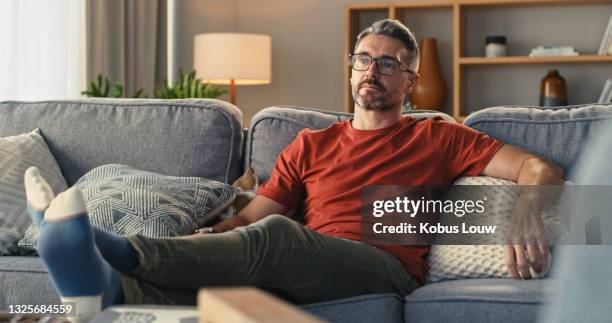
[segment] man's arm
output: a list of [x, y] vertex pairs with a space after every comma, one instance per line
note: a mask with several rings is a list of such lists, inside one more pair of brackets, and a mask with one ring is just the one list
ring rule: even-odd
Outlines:
[[[512, 222], [509, 229], [509, 235], [512, 239], [511, 244], [505, 245], [504, 251], [508, 270], [513, 278], [531, 278], [529, 267], [538, 272], [547, 267], [550, 257], [540, 213], [541, 208], [533, 208], [533, 206], [543, 206], [542, 201], [551, 201], [556, 198], [555, 190], [545, 189], [528, 189], [524, 187], [519, 191], [512, 218]], [[514, 181], [523, 186], [532, 185], [562, 185], [564, 181], [564, 172], [560, 167], [552, 162], [521, 148], [507, 144], [506, 143], [496, 154], [483, 171], [483, 175], [501, 178]]]
[[244, 226], [257, 221], [271, 214], [279, 214], [286, 215], [288, 208], [282, 204], [262, 195], [256, 195], [254, 199], [250, 202], [236, 215], [221, 222], [214, 226], [214, 231], [219, 233], [231, 230], [240, 226]]

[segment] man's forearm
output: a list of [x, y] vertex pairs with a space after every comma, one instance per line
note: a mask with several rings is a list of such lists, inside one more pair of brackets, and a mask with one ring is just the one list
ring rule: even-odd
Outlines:
[[219, 233], [228, 231], [238, 227], [243, 226], [256, 222], [265, 217], [271, 214], [281, 214], [286, 215], [288, 210], [284, 205], [262, 195], [258, 195], [250, 202], [236, 215], [219, 223], [214, 226], [214, 231]]
[[517, 202], [523, 202], [538, 213], [557, 199], [561, 191], [561, 187], [557, 188], [555, 186], [564, 184], [564, 172], [559, 166], [541, 158], [533, 157], [525, 160], [519, 171], [517, 183], [519, 186], [519, 192], [517, 198]]
[[535, 157], [530, 157], [525, 159], [519, 171], [517, 183], [519, 185], [561, 185], [564, 181], [564, 172], [559, 166], [554, 163], [544, 159]]

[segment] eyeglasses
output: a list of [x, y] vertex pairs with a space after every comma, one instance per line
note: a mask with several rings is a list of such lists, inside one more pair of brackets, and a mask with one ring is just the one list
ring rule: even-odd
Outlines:
[[399, 61], [398, 59], [389, 57], [384, 57], [374, 58], [367, 54], [350, 54], [349, 59], [351, 68], [357, 71], [364, 71], [368, 70], [373, 62], [375, 62], [379, 73], [384, 75], [391, 76], [395, 74], [398, 70], [400, 66], [404, 68], [409, 73], [417, 74], [412, 70], [405, 64]]

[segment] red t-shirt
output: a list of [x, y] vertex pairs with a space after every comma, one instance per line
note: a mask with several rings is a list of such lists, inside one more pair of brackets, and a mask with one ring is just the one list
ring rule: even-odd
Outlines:
[[[374, 185], [449, 185], [460, 176], [475, 176], [481, 173], [503, 143], [461, 124], [444, 121], [440, 118], [430, 119], [419, 119], [403, 116], [401, 120], [392, 126], [374, 130], [361, 130], [353, 128], [350, 120], [341, 121], [321, 130], [303, 129], [297, 136], [279, 155], [269, 180], [258, 189], [257, 193], [272, 199], [293, 210], [303, 201], [306, 226], [323, 234], [355, 240], [361, 240], [361, 190], [363, 186]], [[409, 274], [422, 284], [427, 270], [425, 257], [429, 249], [427, 246], [377, 245], [377, 247], [390, 252], [400, 260]]]

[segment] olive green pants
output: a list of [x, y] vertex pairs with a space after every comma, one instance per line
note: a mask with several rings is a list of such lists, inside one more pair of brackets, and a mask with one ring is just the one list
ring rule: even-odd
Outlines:
[[372, 293], [392, 293], [406, 295], [419, 286], [417, 282], [406, 273], [401, 263], [389, 253], [361, 242], [323, 235], [281, 215], [271, 215], [253, 224], [220, 234], [204, 234], [173, 238], [149, 238], [140, 236], [130, 237], [130, 242], [138, 254], [140, 263], [138, 268], [129, 274], [122, 274], [125, 304], [150, 304], [195, 305], [198, 288], [217, 286], [256, 286], [297, 303], [310, 303]]

